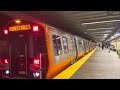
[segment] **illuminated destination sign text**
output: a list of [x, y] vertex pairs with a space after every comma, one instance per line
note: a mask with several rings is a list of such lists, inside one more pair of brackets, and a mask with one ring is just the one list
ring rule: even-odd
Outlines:
[[30, 24], [26, 24], [28, 25], [22, 25], [9, 27], [9, 31], [19, 31], [26, 30], [30, 30], [31, 28]]

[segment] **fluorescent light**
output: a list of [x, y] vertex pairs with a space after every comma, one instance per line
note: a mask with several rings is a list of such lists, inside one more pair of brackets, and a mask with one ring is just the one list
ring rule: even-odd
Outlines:
[[92, 36], [104, 36], [104, 34], [92, 34]]
[[81, 25], [92, 24], [96, 24], [103, 23], [116, 22], [120, 21], [120, 20], [113, 20], [109, 21], [105, 21], [95, 22], [86, 23], [82, 23]]
[[114, 29], [116, 27], [111, 27], [109, 28], [102, 28], [90, 29], [86, 29], [89, 30], [95, 30], [106, 29]]
[[112, 35], [111, 39], [115, 38], [113, 37]]
[[103, 36], [106, 37], [108, 36]]
[[103, 34], [106, 35], [110, 35], [108, 34]]
[[99, 39], [97, 38], [103, 39], [105, 37], [95, 37], [95, 38]]
[[102, 34], [111, 33], [113, 31], [104, 31], [100, 32], [92, 32], [89, 34], [95, 34], [93, 33]]

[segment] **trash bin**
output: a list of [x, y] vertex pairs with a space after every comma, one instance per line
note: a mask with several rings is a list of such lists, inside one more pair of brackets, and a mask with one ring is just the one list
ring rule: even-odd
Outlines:
[[120, 50], [117, 50], [117, 53], [120, 57]]
[[111, 45], [110, 48], [111, 51], [116, 51], [115, 46], [113, 45]]

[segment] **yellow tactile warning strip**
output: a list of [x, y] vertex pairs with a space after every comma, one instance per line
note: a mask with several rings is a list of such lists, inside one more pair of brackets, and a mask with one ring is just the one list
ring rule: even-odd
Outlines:
[[86, 61], [87, 61], [90, 56], [96, 51], [96, 48], [93, 50], [85, 56], [75, 63], [69, 67], [59, 74], [52, 79], [68, 79], [81, 67], [85, 62]]

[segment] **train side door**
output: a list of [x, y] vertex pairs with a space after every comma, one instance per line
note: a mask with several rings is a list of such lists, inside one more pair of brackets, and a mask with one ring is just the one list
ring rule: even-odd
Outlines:
[[72, 51], [74, 56], [74, 60], [70, 62], [72, 63], [71, 64], [75, 63], [77, 60], [78, 53], [76, 40], [75, 38], [70, 39], [72, 40]]
[[84, 56], [86, 53], [86, 44], [85, 40], [83, 40], [83, 44], [84, 50]]

